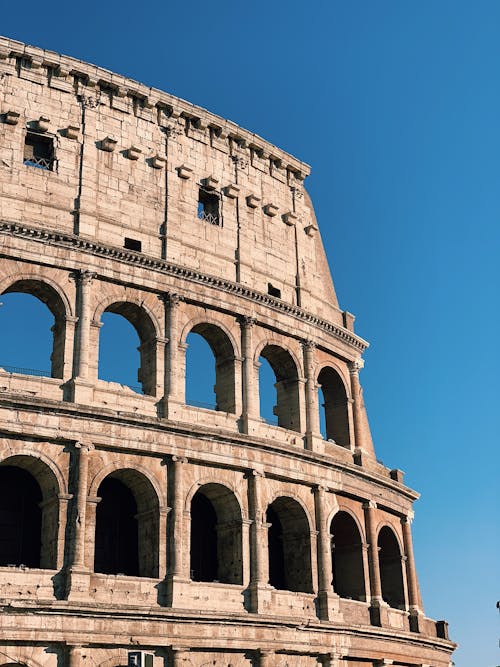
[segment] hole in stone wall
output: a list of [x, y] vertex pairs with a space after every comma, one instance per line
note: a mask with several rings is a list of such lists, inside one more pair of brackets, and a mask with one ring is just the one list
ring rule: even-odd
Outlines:
[[124, 243], [124, 248], [138, 252], [141, 252], [142, 248], [142, 242], [138, 240], [126, 237], [125, 236]]
[[52, 137], [29, 130], [26, 134], [24, 147], [23, 160], [23, 165], [34, 167], [45, 170], [53, 171], [55, 163], [54, 141]]

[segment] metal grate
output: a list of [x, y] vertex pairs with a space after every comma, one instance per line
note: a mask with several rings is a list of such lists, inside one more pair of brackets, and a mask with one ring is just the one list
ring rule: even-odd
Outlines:
[[31, 166], [46, 170], [53, 170], [54, 163], [54, 159], [38, 158], [30, 157], [32, 158], [24, 158], [23, 164], [27, 166]]
[[202, 210], [198, 212], [198, 218], [207, 222], [210, 224], [219, 226], [219, 218], [218, 216], [211, 213], [207, 213], [206, 211]]

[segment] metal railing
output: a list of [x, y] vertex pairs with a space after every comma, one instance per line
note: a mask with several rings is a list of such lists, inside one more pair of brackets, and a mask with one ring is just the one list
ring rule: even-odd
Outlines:
[[214, 214], [205, 212], [206, 211], [202, 210], [198, 212], [198, 218], [207, 222], [210, 224], [214, 225], [219, 226], [219, 216]]
[[192, 406], [194, 407], [198, 407], [214, 411], [217, 411], [217, 404], [215, 403], [209, 403], [200, 401], [193, 399], [188, 399], [190, 398], [186, 399], [186, 405]]
[[30, 166], [35, 167], [41, 169], [53, 171], [54, 162], [55, 162], [54, 158], [46, 159], [48, 158], [37, 158], [34, 157], [30, 158], [25, 158], [23, 162], [24, 166]]
[[6, 365], [0, 363], [0, 370], [3, 370], [9, 373], [14, 373], [39, 377], [52, 377], [51, 371], [42, 370], [36, 369], [32, 369], [14, 366]]

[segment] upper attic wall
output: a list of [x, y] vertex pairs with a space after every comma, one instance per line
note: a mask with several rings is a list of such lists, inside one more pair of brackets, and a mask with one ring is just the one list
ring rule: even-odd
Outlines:
[[[141, 252], [242, 284], [302, 308], [339, 326], [346, 322], [339, 308], [311, 202], [303, 186], [310, 169], [307, 165], [237, 125], [172, 96], [80, 61], [5, 39], [0, 39], [0, 110], [3, 122], [0, 126], [1, 219], [55, 229], [121, 248], [128, 239], [140, 244]], [[44, 135], [53, 139], [56, 160], [53, 171], [24, 166], [23, 155], [27, 130], [36, 129], [39, 117], [46, 118]], [[198, 215], [200, 190], [216, 197], [220, 224], [212, 224]]]

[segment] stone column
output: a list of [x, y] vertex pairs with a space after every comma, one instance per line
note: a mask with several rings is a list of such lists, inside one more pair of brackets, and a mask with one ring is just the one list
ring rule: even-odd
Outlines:
[[161, 413], [164, 418], [172, 418], [176, 411], [174, 403], [183, 403], [183, 393], [181, 389], [181, 381], [185, 378], [181, 378], [179, 358], [179, 326], [178, 321], [179, 305], [182, 300], [181, 296], [175, 293], [166, 293], [160, 297], [165, 305], [165, 328], [168, 333], [166, 340], [167, 344], [164, 356], [164, 394], [161, 404]]
[[268, 536], [268, 525], [265, 520], [264, 510], [262, 506], [262, 481], [264, 477], [264, 473], [254, 470], [248, 475], [249, 489], [249, 511], [251, 520], [250, 533], [250, 610], [255, 612], [262, 611], [263, 601], [267, 596], [269, 588]]
[[410, 612], [410, 629], [415, 632], [419, 632], [419, 617], [422, 613], [420, 602], [420, 598], [414, 556], [411, 528], [412, 517], [406, 516], [401, 519], [404, 544], [408, 600]]
[[[359, 380], [359, 371], [364, 367], [364, 363], [363, 359], [359, 358], [349, 364], [349, 369], [351, 381], [352, 408], [354, 428], [354, 449], [355, 459], [357, 463], [362, 465], [363, 456], [368, 456], [371, 458], [375, 458], [373, 446], [370, 435], [364, 406], [361, 386]], [[351, 438], [351, 449], [353, 443]]]
[[184, 505], [185, 499], [183, 479], [187, 458], [172, 455], [171, 466], [172, 493], [171, 504], [172, 508], [168, 541], [170, 545], [170, 555], [169, 574], [167, 580], [167, 604], [175, 607], [176, 588], [189, 580], [189, 564], [187, 563], [188, 553], [185, 553], [186, 549], [187, 539], [184, 517]]
[[318, 399], [318, 388], [315, 376], [315, 353], [316, 345], [312, 340], [307, 340], [302, 343], [304, 358], [305, 386], [306, 444], [307, 449], [322, 452], [323, 450], [323, 439], [320, 430], [319, 410]]
[[68, 663], [69, 667], [80, 667], [83, 663], [82, 646], [78, 645], [74, 645], [72, 646], [68, 646]]
[[376, 536], [375, 513], [377, 506], [375, 502], [371, 501], [363, 504], [365, 515], [366, 532], [368, 544], [368, 556], [370, 579], [370, 587], [371, 593], [370, 600], [371, 608], [372, 624], [376, 625], [380, 625], [380, 615], [379, 610], [383, 603], [380, 573], [377, 534]]
[[59, 522], [57, 538], [57, 562], [56, 566], [59, 571], [63, 568], [65, 560], [65, 540], [68, 515], [68, 510], [69, 502], [72, 498], [72, 494], [58, 494], [59, 506]]
[[318, 534], [318, 546], [317, 550], [318, 566], [318, 596], [320, 617], [325, 620], [332, 620], [335, 611], [338, 611], [338, 596], [333, 593], [332, 582], [333, 577], [332, 570], [331, 536], [327, 522], [326, 509], [327, 499], [326, 495], [328, 490], [325, 486], [318, 485], [314, 491], [316, 522]]
[[254, 351], [252, 331], [256, 321], [251, 317], [245, 316], [240, 319], [241, 333], [242, 338], [241, 345], [243, 359], [242, 364], [242, 429], [244, 433], [249, 433], [251, 430], [251, 420], [259, 420], [259, 410], [257, 396], [257, 389], [255, 381]]
[[259, 667], [274, 667], [275, 663], [275, 653], [272, 651], [261, 651], [260, 652]]
[[76, 511], [74, 515], [73, 549], [69, 559], [69, 566], [67, 582], [67, 598], [72, 599], [85, 597], [89, 586], [89, 572], [85, 562], [86, 530], [89, 454], [93, 448], [92, 444], [84, 442], [77, 442], [74, 449], [78, 452], [77, 471]]
[[189, 662], [187, 662], [188, 658], [189, 650], [188, 648], [184, 648], [172, 646], [171, 649], [170, 656], [171, 660], [167, 663], [173, 667], [181, 667], [192, 664]]
[[77, 284], [78, 298], [78, 320], [76, 329], [75, 346], [75, 351], [73, 357], [74, 368], [71, 383], [71, 399], [76, 402], [85, 403], [91, 402], [91, 388], [92, 384], [89, 378], [90, 329], [91, 324], [90, 311], [90, 286], [96, 275], [93, 271], [82, 270], [72, 274]]

